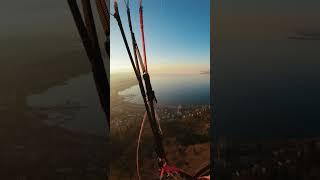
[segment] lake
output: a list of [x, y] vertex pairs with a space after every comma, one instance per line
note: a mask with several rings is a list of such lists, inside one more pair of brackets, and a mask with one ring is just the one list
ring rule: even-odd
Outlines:
[[98, 135], [105, 135], [106, 123], [105, 117], [103, 111], [101, 110], [98, 95], [95, 86], [93, 77], [91, 73], [72, 78], [70, 79], [63, 84], [52, 87], [48, 89], [44, 92], [39, 94], [31, 95], [27, 98], [27, 103], [33, 110], [37, 114], [42, 114], [48, 117], [44, 121], [51, 125], [59, 125], [69, 129], [80, 131], [84, 131], [90, 133]]
[[[193, 105], [210, 104], [210, 78], [209, 74], [197, 74], [195, 75], [156, 75], [151, 77], [151, 81], [157, 100], [160, 105], [174, 105], [172, 106], [181, 105]], [[143, 100], [141, 96], [140, 90], [138, 84], [118, 93], [123, 96], [125, 101], [139, 104], [143, 104]]]
[[[81, 131], [103, 136], [105, 133], [106, 121], [100, 105], [92, 74], [86, 74], [70, 79], [63, 84], [52, 87], [41, 93], [31, 95], [27, 97], [27, 104], [32, 110], [33, 114], [45, 117], [44, 122], [50, 125], [58, 125], [72, 130]], [[173, 76], [167, 75], [160, 75], [152, 77], [152, 83], [157, 97], [160, 104], [165, 105], [174, 105], [205, 104], [209, 104], [210, 100], [210, 88], [209, 75], [177, 75]], [[118, 93], [123, 96], [125, 100], [135, 103], [141, 103], [142, 99], [137, 86], [133, 86]]]

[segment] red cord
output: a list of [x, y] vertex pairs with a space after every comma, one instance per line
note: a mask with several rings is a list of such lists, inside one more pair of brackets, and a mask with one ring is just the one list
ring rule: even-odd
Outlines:
[[139, 180], [141, 179], [140, 174], [139, 159], [139, 151], [141, 138], [144, 126], [145, 120], [147, 116], [147, 112], [145, 112], [144, 115], [141, 125], [138, 139], [137, 146], [136, 155], [136, 159], [137, 175]]
[[140, 28], [142, 36], [142, 44], [144, 56], [144, 63], [146, 72], [148, 72], [147, 67], [147, 61], [146, 54], [145, 41], [144, 32], [143, 17], [142, 2], [141, 0], [140, 3], [140, 7], [139, 11], [140, 17]]
[[181, 169], [176, 167], [177, 166], [170, 166], [165, 162], [163, 166], [160, 171], [160, 179], [162, 179], [165, 174], [172, 175], [178, 174], [180, 175], [184, 175], [190, 177], [191, 177], [193, 176], [187, 173]]

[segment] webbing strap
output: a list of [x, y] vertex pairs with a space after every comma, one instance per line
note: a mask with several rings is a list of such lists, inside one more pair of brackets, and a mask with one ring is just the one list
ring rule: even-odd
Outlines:
[[119, 14], [117, 1], [115, 1], [114, 4], [115, 12], [114, 16], [118, 23], [123, 39], [125, 43], [128, 54], [132, 65], [136, 75], [139, 85], [141, 93], [147, 113], [149, 122], [150, 122], [151, 128], [154, 135], [154, 138], [156, 146], [156, 151], [157, 155], [161, 158], [165, 158], [165, 152], [163, 148], [162, 142], [162, 138], [159, 132], [155, 118], [154, 114], [153, 103], [148, 96], [148, 99], [149, 103], [148, 103], [146, 98], [146, 94], [144, 90], [144, 86], [141, 77], [138, 73], [134, 63], [133, 60], [128, 44], [123, 28], [120, 16]]
[[[143, 119], [141, 123], [139, 134], [136, 155], [136, 159], [137, 175], [139, 180], [141, 179], [140, 173], [139, 158], [139, 152], [141, 139], [144, 126], [146, 118], [148, 117], [152, 130], [155, 140], [156, 148], [156, 152], [158, 156], [160, 171], [160, 180], [166, 175], [173, 175], [178, 174], [182, 177], [189, 179], [194, 179], [194, 177], [188, 173], [174, 166], [169, 166], [166, 158], [165, 153], [162, 142], [162, 131], [160, 125], [158, 114], [156, 113], [156, 109], [155, 105], [157, 100], [156, 99], [151, 84], [149, 75], [147, 69], [147, 63], [145, 46], [144, 33], [143, 23], [142, 0], [140, 0], [140, 27], [142, 35], [142, 40], [144, 55], [144, 64], [143, 62], [133, 33], [129, 6], [128, 8], [128, 3], [126, 3], [129, 26], [131, 34], [132, 40], [133, 49], [135, 57], [135, 63], [134, 63], [124, 32], [118, 10], [117, 0], [114, 3], [115, 12], [114, 16], [118, 23], [129, 57], [139, 83], [140, 90], [143, 98], [146, 110], [144, 114]], [[139, 64], [143, 72], [144, 86], [142, 83], [142, 77], [141, 79]]]
[[132, 41], [132, 45], [134, 53], [134, 56], [137, 73], [140, 75], [138, 76], [141, 76], [139, 64], [137, 55], [136, 50], [138, 48], [137, 45], [133, 30], [132, 26], [131, 17], [129, 6], [126, 2], [127, 14], [128, 21], [131, 37]]
[[139, 74], [138, 74], [136, 66], [133, 60], [133, 59], [130, 48], [129, 47], [122, 24], [122, 22], [119, 14], [117, 1], [114, 2], [114, 7], [115, 11], [114, 16], [118, 23], [119, 28], [124, 42], [125, 44], [126, 49], [129, 56], [130, 61], [134, 70], [135, 74], [137, 77], [138, 79]]
[[110, 58], [110, 19], [108, 7], [105, 0], [96, 0], [96, 5], [98, 13], [99, 13], [100, 21], [104, 30], [106, 38], [105, 43], [105, 49], [107, 53], [107, 54]]
[[139, 14], [140, 20], [140, 27], [142, 38], [142, 44], [144, 56], [144, 64], [146, 72], [148, 72], [147, 65], [146, 51], [145, 44], [144, 28], [143, 17], [143, 13], [142, 0], [140, 2]]
[[106, 117], [108, 125], [108, 131], [110, 127], [109, 114], [109, 110], [110, 106], [109, 102], [110, 91], [109, 84], [100, 51], [98, 44], [97, 36], [93, 19], [90, 3], [89, 1], [83, 1], [84, 15], [86, 20], [86, 24], [83, 20], [77, 2], [73, 0], [67, 0], [74, 19], [77, 28], [83, 44], [87, 55], [91, 64], [92, 72], [94, 77], [96, 88], [98, 92], [100, 103]]
[[110, 27], [109, 29], [110, 24], [109, 11], [106, 3], [105, 0], [96, 0], [97, 11], [98, 11], [101, 23], [105, 33], [108, 34], [110, 34]]
[[146, 74], [145, 64], [144, 66], [143, 59], [142, 58], [138, 47], [136, 47], [136, 52], [139, 62], [141, 68], [144, 74], [145, 72]]

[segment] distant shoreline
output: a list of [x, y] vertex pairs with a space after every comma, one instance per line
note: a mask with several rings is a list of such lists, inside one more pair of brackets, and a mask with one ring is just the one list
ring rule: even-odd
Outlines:
[[[158, 105], [166, 108], [173, 107], [175, 108], [180, 105], [185, 106], [202, 105], [206, 105], [210, 104], [208, 94], [209, 96], [209, 78], [207, 78], [207, 74], [200, 74], [203, 73], [209, 73], [207, 72], [200, 72], [196, 74], [180, 75], [182, 74], [159, 74], [153, 75], [151, 80], [154, 85], [155, 91], [159, 101]], [[121, 75], [116, 75], [111, 74], [111, 88], [112, 93], [113, 97], [118, 97], [122, 101], [126, 103], [130, 103], [136, 105], [143, 105], [143, 103], [137, 81], [135, 77], [127, 78], [123, 72]], [[202, 83], [193, 83], [194, 79], [195, 80]], [[184, 94], [178, 95], [180, 91], [186, 93]], [[199, 86], [193, 91], [191, 90], [195, 87], [193, 86]], [[199, 99], [195, 98], [199, 95], [201, 98]], [[187, 86], [188, 91], [184, 91]], [[203, 88], [203, 90], [198, 90], [199, 88]], [[122, 79], [118, 77], [122, 75]], [[195, 99], [191, 97], [194, 95]], [[114, 80], [112, 77], [115, 77]], [[176, 82], [177, 80], [178, 84]]]

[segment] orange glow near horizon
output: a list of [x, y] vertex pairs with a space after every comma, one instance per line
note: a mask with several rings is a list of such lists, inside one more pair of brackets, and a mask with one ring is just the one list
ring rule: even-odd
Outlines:
[[[198, 74], [204, 71], [209, 71], [209, 68], [210, 66], [206, 64], [150, 64], [149, 68], [152, 75], [153, 74]], [[116, 67], [111, 67], [110, 69], [111, 74], [123, 72], [123, 73], [127, 72], [129, 73], [133, 72], [132, 67], [130, 66], [118, 66]]]

